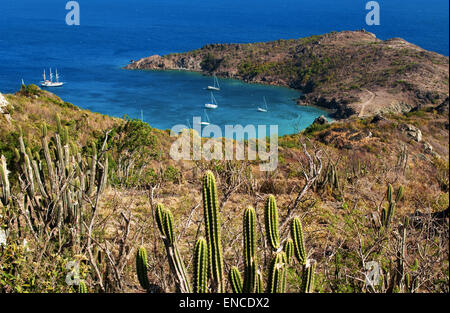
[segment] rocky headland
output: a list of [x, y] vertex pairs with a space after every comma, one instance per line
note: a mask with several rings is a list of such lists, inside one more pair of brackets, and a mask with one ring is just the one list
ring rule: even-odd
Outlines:
[[334, 118], [345, 118], [355, 115], [362, 117], [391, 112], [406, 112], [426, 106], [439, 106], [449, 95], [449, 58], [434, 52], [430, 52], [399, 38], [384, 40], [377, 39], [374, 34], [362, 30], [337, 32], [306, 38], [247, 44], [210, 44], [194, 51], [164, 55], [153, 55], [130, 63], [125, 69], [166, 70], [188, 70], [221, 77], [239, 79], [245, 82], [284, 86], [300, 90], [304, 94], [296, 101], [301, 105], [317, 105], [334, 111]]

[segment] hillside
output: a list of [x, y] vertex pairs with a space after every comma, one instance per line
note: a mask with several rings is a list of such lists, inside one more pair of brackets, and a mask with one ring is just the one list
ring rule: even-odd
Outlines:
[[[294, 216], [302, 220], [307, 258], [316, 261], [314, 292], [448, 292], [449, 132], [448, 99], [437, 107], [429, 106], [409, 113], [392, 113], [370, 117], [353, 117], [333, 123], [314, 124], [300, 133], [279, 138], [279, 164], [275, 172], [260, 172], [257, 161], [174, 161], [169, 154], [170, 144], [177, 139], [140, 121], [114, 118], [81, 109], [33, 85], [24, 87], [18, 93], [3, 95], [7, 103], [0, 114], [0, 155], [4, 155], [7, 168], [0, 176], [0, 229], [6, 236], [5, 245], [0, 245], [0, 292], [83, 292], [81, 288], [66, 284], [67, 264], [76, 260], [80, 266], [80, 275], [88, 292], [165, 292], [179, 291], [166, 255], [164, 237], [157, 226], [156, 204], [160, 203], [173, 214], [174, 237], [190, 278], [194, 272], [193, 252], [197, 239], [205, 235], [202, 203], [204, 175], [209, 170], [216, 178], [221, 227], [226, 292], [232, 291], [228, 274], [233, 265], [244, 272], [243, 232], [243, 211], [253, 205], [257, 217], [256, 254], [264, 286], [268, 285], [268, 270], [272, 256], [264, 227], [264, 208], [269, 195], [275, 196], [279, 214], [280, 242], [290, 237], [289, 224]], [[301, 265], [296, 257], [286, 271], [287, 292], [302, 291]], [[365, 262], [376, 261], [381, 266], [382, 282], [373, 289], [364, 284]], [[141, 288], [137, 273], [143, 269], [137, 266], [135, 256], [139, 246], [147, 250], [148, 288]], [[61, 180], [52, 181], [44, 145], [48, 145], [50, 153], [49, 162], [61, 171]], [[10, 201], [5, 201], [4, 172], [9, 173]], [[394, 203], [395, 208], [387, 225], [382, 213]], [[51, 217], [57, 212], [63, 217], [58, 225]], [[393, 189], [395, 203], [389, 200], [389, 184]], [[19, 145], [22, 133], [26, 148]], [[59, 141], [65, 153], [58, 152]], [[91, 175], [92, 164], [98, 169]], [[29, 179], [32, 169], [37, 175]]]
[[141, 59], [128, 65], [125, 69], [170, 70], [185, 70], [201, 72], [208, 75], [214, 74], [224, 78], [234, 78], [249, 82], [284, 86], [301, 90], [304, 95], [297, 103], [304, 105], [317, 105], [334, 110], [336, 118], [345, 118], [352, 115], [369, 116], [381, 112], [405, 112], [424, 105], [438, 105], [449, 95], [449, 58], [420, 48], [399, 38], [395, 38], [384, 41], [376, 38], [374, 34], [364, 31], [344, 31], [298, 39], [284, 40], [262, 43], [238, 44], [210, 44], [196, 50], [184, 53], [174, 53], [163, 56], [155, 55]]

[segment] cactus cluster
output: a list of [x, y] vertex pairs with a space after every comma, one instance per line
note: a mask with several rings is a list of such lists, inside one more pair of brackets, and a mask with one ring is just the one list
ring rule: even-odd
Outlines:
[[402, 200], [403, 196], [404, 189], [401, 185], [397, 190], [395, 198], [395, 200], [393, 199], [393, 195], [394, 191], [392, 186], [393, 185], [389, 184], [388, 185], [386, 193], [386, 198], [388, 203], [387, 207], [383, 207], [381, 213], [381, 223], [384, 227], [388, 228], [393, 219], [395, 212], [396, 204], [400, 202]]
[[[230, 285], [233, 292], [240, 293], [285, 292], [288, 266], [293, 264], [294, 255], [303, 267], [304, 285], [301, 289], [311, 293], [314, 285], [314, 266], [308, 265], [314, 260], [307, 260], [302, 228], [299, 218], [293, 218], [291, 226], [291, 238], [286, 238], [283, 247], [280, 243], [278, 213], [275, 197], [270, 194], [265, 201], [264, 214], [267, 241], [271, 247], [272, 257], [267, 275], [267, 285], [264, 289], [263, 276], [258, 266], [256, 229], [257, 219], [256, 212], [253, 207], [249, 207], [244, 211], [243, 220], [244, 277], [242, 277], [238, 267], [232, 266], [228, 274]], [[212, 292], [225, 292], [225, 286], [223, 274], [223, 261], [220, 231], [220, 220], [215, 179], [212, 171], [207, 171], [204, 176], [202, 190], [206, 241], [202, 236], [197, 240], [194, 251], [193, 266], [193, 292], [197, 293]], [[160, 204], [155, 206], [155, 220], [165, 245], [170, 267], [175, 277], [177, 289], [182, 292], [191, 292], [187, 273], [176, 245], [173, 227], [173, 217], [171, 212]], [[148, 285], [146, 262], [146, 255], [141, 248], [137, 251], [136, 264], [139, 282], [145, 290]]]
[[41, 128], [41, 150], [33, 153], [30, 148], [25, 146], [23, 135], [20, 130], [19, 149], [16, 153], [21, 172], [20, 181], [25, 194], [25, 205], [33, 208], [36, 218], [32, 219], [34, 228], [38, 229], [43, 225], [49, 225], [53, 227], [60, 227], [64, 224], [78, 231], [82, 228], [83, 209], [87, 200], [95, 193], [99, 193], [104, 189], [107, 182], [108, 158], [106, 154], [102, 154], [101, 158], [97, 156], [97, 150], [94, 144], [90, 156], [84, 158], [76, 145], [71, 144], [67, 127], [62, 127], [59, 116], [56, 117], [58, 127], [57, 131], [51, 141], [47, 140], [48, 134], [47, 126], [44, 122]]

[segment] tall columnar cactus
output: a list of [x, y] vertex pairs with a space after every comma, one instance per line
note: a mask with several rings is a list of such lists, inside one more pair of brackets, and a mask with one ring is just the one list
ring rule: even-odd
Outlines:
[[10, 185], [8, 175], [9, 173], [7, 169], [6, 158], [2, 155], [0, 159], [0, 177], [1, 195], [0, 200], [3, 205], [6, 206], [8, 205], [10, 197]]
[[267, 293], [279, 293], [284, 292], [285, 286], [284, 287], [285, 281], [285, 256], [284, 252], [280, 252], [275, 254], [270, 264], [269, 271], [269, 277], [267, 289]]
[[185, 266], [176, 244], [173, 226], [173, 216], [170, 210], [166, 209], [160, 204], [157, 204], [155, 210], [155, 219], [162, 236], [168, 259], [171, 270], [175, 276], [176, 286], [179, 291], [183, 293], [191, 293], [191, 288], [189, 280]]
[[295, 255], [300, 264], [305, 265], [307, 260], [305, 259], [307, 258], [303, 234], [302, 225], [299, 219], [297, 217], [292, 220], [291, 227], [291, 236], [293, 240], [294, 250]]
[[165, 210], [162, 204], [157, 204], [155, 208], [155, 218], [158, 228], [160, 231], [163, 237], [165, 237], [166, 236], [164, 228], [164, 218]]
[[396, 203], [400, 202], [402, 200], [404, 191], [404, 187], [402, 186], [400, 186], [397, 191], [396, 196], [396, 200], [395, 198]]
[[87, 287], [84, 281], [82, 280], [80, 280], [77, 290], [77, 293], [87, 293]]
[[391, 184], [388, 184], [387, 192], [386, 194], [387, 200], [388, 202], [392, 202], [392, 198], [393, 188]]
[[278, 214], [275, 197], [271, 194], [266, 200], [264, 213], [265, 217], [265, 223], [266, 233], [267, 239], [272, 248], [272, 249], [276, 250], [280, 247], [278, 227]]
[[211, 171], [207, 171], [203, 178], [203, 203], [204, 211], [205, 229], [208, 246], [209, 264], [210, 273], [213, 283], [213, 288], [220, 292], [225, 292], [223, 278], [223, 263], [221, 242], [220, 229], [220, 223], [218, 206], [216, 182], [213, 174]]
[[262, 273], [258, 270], [257, 273], [257, 283], [256, 292], [258, 293], [262, 293], [264, 292], [263, 279]]
[[244, 237], [244, 253], [245, 257], [244, 262], [245, 267], [244, 272], [244, 286], [243, 290], [247, 293], [252, 293], [256, 291], [257, 277], [257, 271], [258, 269], [256, 253], [256, 213], [253, 207], [248, 207], [244, 213], [243, 227]]
[[147, 259], [147, 254], [146, 249], [142, 246], [138, 248], [136, 255], [136, 267], [138, 279], [140, 284], [143, 289], [148, 290], [150, 285], [149, 282], [148, 278]]
[[194, 293], [206, 293], [207, 291], [207, 244], [204, 238], [199, 238], [196, 243], [195, 247], [194, 256], [194, 262], [193, 289]]
[[313, 260], [309, 260], [303, 268], [302, 279], [302, 285], [301, 289], [303, 293], [312, 293], [314, 290], [315, 278], [315, 274], [316, 262]]
[[235, 266], [233, 266], [230, 271], [230, 275], [229, 273], [230, 278], [230, 282], [232, 290], [235, 293], [242, 293], [243, 291], [243, 285], [241, 275], [237, 267]]
[[293, 240], [289, 238], [290, 239], [287, 239], [284, 245], [283, 251], [285, 252], [286, 256], [286, 260], [287, 264], [291, 264], [292, 263], [292, 259], [294, 254], [294, 244]]

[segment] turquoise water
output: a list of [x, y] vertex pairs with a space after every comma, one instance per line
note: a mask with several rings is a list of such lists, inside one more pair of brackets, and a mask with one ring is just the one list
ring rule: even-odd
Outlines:
[[[448, 1], [437, 0], [381, 1], [381, 26], [369, 26], [365, 24], [365, 1], [343, 0], [339, 1], [329, 0], [306, 1], [292, 0], [271, 1], [267, 0], [223, 1], [191, 0], [129, 0], [125, 1], [79, 0], [81, 11], [81, 26], [65, 25], [65, 0], [0, 0], [0, 93], [11, 93], [18, 90], [22, 77], [27, 84], [40, 82], [43, 68], [57, 67], [67, 85], [61, 89], [50, 89], [65, 100], [90, 110], [119, 117], [125, 116], [140, 118], [142, 109], [145, 121], [162, 130], [184, 122], [196, 115], [202, 115], [204, 103], [210, 100], [209, 92], [202, 88], [212, 84], [212, 79], [195, 73], [175, 72], [127, 71], [122, 69], [129, 61], [154, 54], [189, 51], [210, 43], [242, 43], [297, 38], [334, 31], [366, 28], [382, 39], [401, 37], [424, 48], [448, 55]], [[215, 94], [220, 108], [208, 112], [211, 122], [222, 126], [226, 124], [278, 124], [280, 134], [293, 133], [309, 125], [315, 117], [325, 112], [315, 108], [298, 107], [293, 99], [299, 96], [298, 91], [282, 88], [246, 84], [231, 80], [221, 80], [222, 91]], [[264, 95], [269, 105], [269, 113], [258, 113], [255, 108], [262, 100]]]
[[[83, 91], [85, 82], [81, 83], [73, 82], [63, 88], [53, 89], [64, 99], [70, 98], [74, 103], [82, 103], [82, 107], [94, 111], [100, 110], [114, 116], [121, 116], [125, 114], [131, 117], [143, 118], [144, 121], [157, 128], [168, 129], [178, 124], [193, 126], [193, 117], [197, 116], [205, 120], [207, 115], [211, 123], [219, 126], [240, 124], [244, 126], [248, 124], [257, 125], [278, 125], [279, 135], [293, 133], [311, 124], [317, 115], [326, 114], [322, 109], [311, 107], [302, 107], [295, 104], [295, 99], [300, 96], [300, 92], [287, 88], [244, 83], [240, 81], [231, 79], [219, 79], [221, 90], [213, 92], [218, 105], [218, 109], [205, 109], [203, 104], [211, 102], [211, 92], [205, 89], [209, 85], [213, 85], [212, 77], [185, 71], [136, 71], [118, 70], [122, 72], [120, 81], [110, 81], [102, 82], [104, 88], [109, 92], [105, 94], [95, 89]], [[263, 97], [265, 97], [268, 105], [268, 112], [257, 112], [258, 105], [263, 107]], [[79, 94], [74, 94], [74, 90], [80, 90]], [[131, 95], [128, 90], [133, 90]]]

